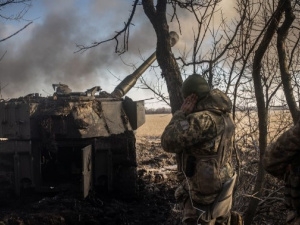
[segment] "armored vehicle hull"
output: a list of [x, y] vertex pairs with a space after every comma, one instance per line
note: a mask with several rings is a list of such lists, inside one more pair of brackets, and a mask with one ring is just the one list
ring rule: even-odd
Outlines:
[[5, 193], [12, 190], [18, 195], [29, 189], [33, 189], [37, 191], [57, 191], [66, 189], [81, 193], [83, 197], [87, 196], [90, 190], [97, 190], [102, 192], [113, 191], [127, 195], [134, 195], [136, 188], [136, 169], [135, 138], [134, 131], [145, 122], [144, 107], [144, 101], [135, 102], [128, 98], [123, 99], [117, 98], [104, 98], [99, 95], [90, 95], [89, 92], [79, 93], [57, 94], [57, 91], [52, 97], [42, 98], [35, 94], [20, 98], [0, 102], [0, 174], [1, 192]]

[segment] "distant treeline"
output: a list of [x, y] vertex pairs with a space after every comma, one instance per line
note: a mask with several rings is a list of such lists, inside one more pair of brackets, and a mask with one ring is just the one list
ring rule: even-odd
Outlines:
[[[167, 108], [164, 107], [160, 108], [146, 108], [145, 111], [146, 114], [167, 114], [171, 113], [171, 108]], [[286, 106], [271, 106], [270, 109], [273, 110], [288, 110], [288, 107]], [[245, 108], [237, 108], [236, 111], [243, 111], [248, 110], [253, 111], [257, 111], [257, 107], [249, 107]]]
[[[269, 109], [273, 111], [276, 110], [287, 110], [289, 109], [287, 105], [282, 105], [284, 106], [276, 105], [278, 106], [274, 105], [276, 106], [270, 106], [270, 108]], [[238, 107], [237, 106], [236, 111], [257, 111], [257, 107]]]
[[157, 109], [151, 108], [146, 108], [145, 111], [146, 114], [167, 114], [171, 113], [171, 108], [167, 108], [163, 107], [161, 108], [155, 108]]

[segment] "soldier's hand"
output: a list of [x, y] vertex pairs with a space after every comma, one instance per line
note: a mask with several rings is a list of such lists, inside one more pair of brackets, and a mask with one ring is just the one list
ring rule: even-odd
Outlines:
[[184, 101], [181, 107], [181, 111], [183, 111], [186, 115], [190, 114], [193, 110], [197, 102], [198, 96], [196, 94], [192, 94], [188, 96]]

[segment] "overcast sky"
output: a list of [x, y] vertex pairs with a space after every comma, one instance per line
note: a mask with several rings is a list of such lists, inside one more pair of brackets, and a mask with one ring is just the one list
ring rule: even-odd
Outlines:
[[[101, 0], [58, 0], [54, 1], [38, 0], [32, 0], [32, 6], [23, 19], [34, 21], [30, 26], [17, 35], [6, 41], [0, 43], [0, 56], [5, 55], [0, 62], [0, 84], [2, 88], [2, 97], [6, 99], [25, 95], [31, 93], [39, 93], [45, 96], [53, 94], [52, 83], [66, 83], [74, 91], [84, 91], [94, 86], [98, 86], [110, 93], [118, 83], [118, 78], [124, 78], [133, 71], [131, 67], [126, 66], [123, 62], [139, 66], [143, 61], [141, 57], [146, 58], [154, 52], [156, 47], [156, 37], [152, 26], [144, 13], [142, 6], [138, 6], [133, 22], [134, 26], [130, 30], [129, 52], [124, 54], [120, 57], [114, 53], [115, 42], [106, 43], [83, 53], [73, 53], [78, 50], [75, 44], [83, 44], [87, 45], [93, 41], [99, 41], [111, 38], [115, 31], [121, 30], [131, 11], [132, 0], [111, 0], [107, 1]], [[182, 26], [183, 32], [180, 36], [180, 41], [174, 48], [174, 53], [192, 43], [192, 31], [193, 23], [186, 14], [182, 19]], [[0, 19], [0, 39], [5, 38], [24, 26], [28, 21], [13, 22]], [[142, 90], [131, 90], [127, 95], [135, 100], [154, 97], [152, 93]], [[20, 7], [15, 6], [2, 9], [1, 14], [12, 15], [19, 11]], [[169, 27], [179, 33], [176, 23], [171, 23]], [[154, 101], [146, 101], [146, 107], [155, 107]], [[233, 5], [227, 0], [226, 7], [232, 10]], [[151, 79], [151, 72], [146, 72], [144, 76]]]

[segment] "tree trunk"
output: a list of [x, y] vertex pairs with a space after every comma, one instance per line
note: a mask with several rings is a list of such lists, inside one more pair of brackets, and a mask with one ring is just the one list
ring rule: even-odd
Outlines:
[[156, 7], [154, 7], [153, 0], [143, 0], [142, 2], [145, 13], [154, 27], [157, 37], [157, 47], [156, 51], [157, 59], [159, 65], [162, 71], [162, 76], [165, 78], [170, 99], [170, 103], [171, 107], [173, 113], [181, 107], [183, 100], [181, 92], [182, 80], [179, 68], [171, 49], [169, 30], [169, 28], [166, 17], [166, 12], [167, 0], [163, 0], [157, 1]]
[[290, 0], [286, 0], [285, 5], [285, 19], [281, 27], [277, 30], [278, 35], [277, 40], [277, 46], [279, 61], [281, 76], [283, 87], [284, 92], [288, 106], [292, 116], [294, 123], [296, 123], [299, 117], [299, 110], [293, 94], [293, 88], [291, 82], [292, 79], [290, 74], [289, 71], [287, 60], [285, 44], [285, 41], [287, 37], [289, 28], [290, 28], [295, 18], [295, 16], [293, 13]]
[[268, 113], [265, 102], [265, 98], [260, 74], [261, 70], [263, 57], [278, 27], [278, 24], [282, 16], [283, 12], [283, 7], [285, 0], [280, 0], [278, 4], [277, 8], [272, 17], [265, 34], [258, 48], [255, 53], [253, 65], [253, 70], [252, 74], [254, 85], [257, 105], [259, 124], [259, 145], [260, 155], [258, 171], [255, 186], [253, 192], [253, 198], [251, 199], [245, 215], [245, 225], [249, 225], [252, 223], [260, 198], [262, 194], [262, 189], [264, 184], [264, 180], [265, 172], [262, 163], [262, 159], [264, 155], [267, 144], [267, 127]]

